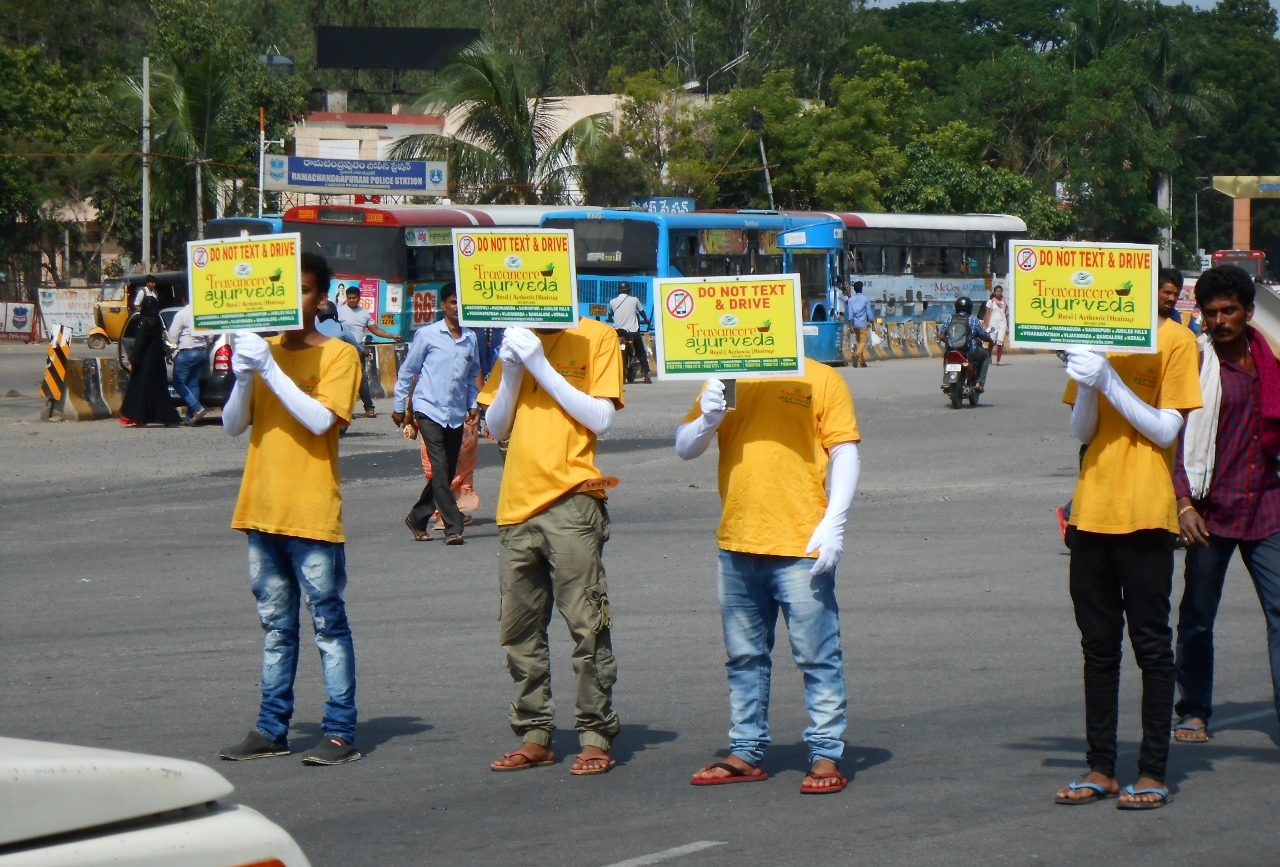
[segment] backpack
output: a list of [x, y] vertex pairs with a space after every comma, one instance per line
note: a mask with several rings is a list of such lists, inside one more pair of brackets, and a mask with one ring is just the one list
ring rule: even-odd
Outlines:
[[971, 335], [968, 316], [953, 315], [946, 330], [945, 341], [948, 349], [963, 351], [967, 350]]

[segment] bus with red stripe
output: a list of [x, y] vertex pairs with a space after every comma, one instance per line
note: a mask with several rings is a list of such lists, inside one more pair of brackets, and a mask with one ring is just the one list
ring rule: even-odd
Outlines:
[[324, 254], [334, 274], [329, 293], [341, 305], [345, 291], [353, 285], [360, 290], [361, 302], [380, 326], [408, 342], [417, 328], [435, 321], [440, 289], [455, 280], [451, 229], [456, 228], [485, 227], [536, 228], [543, 217], [568, 208], [515, 205], [473, 206], [338, 204], [295, 206], [285, 212], [283, 232], [299, 232], [303, 249]]

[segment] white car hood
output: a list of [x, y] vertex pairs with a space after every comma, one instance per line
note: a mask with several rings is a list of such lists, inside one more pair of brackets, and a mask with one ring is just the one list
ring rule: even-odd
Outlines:
[[0, 845], [93, 827], [215, 801], [230, 794], [234, 787], [222, 776], [206, 766], [189, 761], [110, 750], [0, 737]]

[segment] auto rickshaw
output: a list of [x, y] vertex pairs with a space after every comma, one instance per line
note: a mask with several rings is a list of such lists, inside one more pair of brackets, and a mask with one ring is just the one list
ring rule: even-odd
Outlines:
[[[87, 346], [93, 350], [104, 350], [111, 342], [118, 342], [131, 315], [135, 312], [131, 303], [135, 293], [146, 284], [148, 274], [141, 274], [110, 281], [104, 284], [94, 305], [95, 327], [90, 330], [87, 336]], [[150, 275], [156, 277], [158, 302], [161, 308], [179, 306], [187, 291], [188, 279], [186, 271], [154, 272]]]

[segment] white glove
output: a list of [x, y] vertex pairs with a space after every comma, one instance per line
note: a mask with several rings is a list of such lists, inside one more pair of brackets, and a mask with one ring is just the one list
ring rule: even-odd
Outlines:
[[1069, 376], [1079, 384], [1105, 391], [1113, 371], [1104, 354], [1090, 351], [1068, 350], [1066, 370]]
[[684, 460], [689, 460], [704, 453], [716, 433], [726, 414], [727, 405], [724, 395], [725, 389], [723, 381], [711, 379], [705, 383], [698, 405], [702, 415], [690, 422], [679, 426], [676, 431], [675, 448], [678, 457]]
[[814, 576], [834, 570], [841, 560], [843, 552], [843, 520], [837, 521], [834, 517], [826, 516], [818, 523], [806, 545], [806, 551], [818, 550], [818, 555], [810, 571]]
[[517, 326], [505, 329], [500, 352], [500, 358], [505, 358], [501, 353], [505, 351], [516, 358], [519, 363], [527, 367], [536, 359], [544, 356], [543, 346], [540, 339], [529, 329]]
[[722, 419], [727, 409], [727, 404], [725, 398], [725, 387], [723, 381], [716, 379], [709, 379], [705, 385], [700, 402], [700, 408], [703, 415], [711, 423], [718, 425]]
[[254, 371], [264, 372], [271, 360], [270, 347], [262, 337], [255, 333], [245, 332], [233, 334], [232, 339], [233, 350], [232, 357], [232, 370], [238, 376], [248, 375]]
[[806, 546], [806, 553], [817, 549], [818, 555], [810, 571], [814, 576], [835, 570], [842, 557], [844, 529], [848, 514], [852, 504], [860, 474], [860, 457], [857, 444], [853, 442], [838, 443], [831, 448], [827, 472], [828, 503], [823, 517], [815, 528]]

